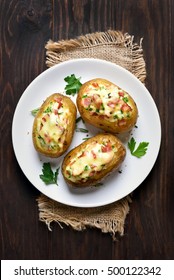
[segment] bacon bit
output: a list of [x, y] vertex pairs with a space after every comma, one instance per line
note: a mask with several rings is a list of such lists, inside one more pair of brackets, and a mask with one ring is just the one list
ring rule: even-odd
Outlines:
[[45, 123], [46, 122], [46, 118], [44, 117], [42, 117], [42, 119]]
[[59, 103], [60, 102], [62, 101], [62, 97], [56, 97], [55, 96], [54, 101]]
[[124, 97], [124, 93], [121, 91], [118, 92], [119, 96]]
[[96, 167], [98, 166], [94, 164], [91, 164], [91, 169], [95, 168]]
[[110, 107], [112, 108], [116, 108], [114, 107], [119, 104], [121, 105], [123, 103], [122, 100], [121, 100], [118, 98], [111, 100], [106, 104]]
[[121, 108], [122, 111], [124, 112], [128, 112], [132, 110], [132, 109], [128, 104], [124, 103]]
[[101, 147], [101, 149], [103, 153], [112, 151], [112, 147], [110, 143], [108, 142], [106, 145]]
[[96, 155], [94, 151], [92, 150], [91, 152], [93, 156], [93, 157], [95, 160], [97, 156]]
[[91, 98], [87, 97], [88, 98], [84, 98], [83, 100], [83, 104], [86, 108], [87, 107], [91, 104]]
[[93, 100], [97, 109], [100, 109], [100, 107], [102, 104], [103, 103], [101, 98], [98, 94], [94, 94], [93, 96]]
[[57, 115], [58, 115], [58, 110], [56, 109], [54, 109], [54, 114]]
[[61, 103], [63, 102], [58, 102], [58, 104], [57, 109], [61, 108], [63, 104]]
[[116, 103], [114, 103], [111, 101], [110, 100], [107, 104], [109, 107], [114, 108], [115, 108]]
[[46, 134], [44, 134], [46, 142], [49, 143], [51, 142], [51, 138], [47, 135], [49, 134], [44, 133]]
[[58, 109], [63, 105], [62, 102], [62, 98], [60, 97], [56, 97], [55, 96], [54, 101], [58, 103], [57, 109]]
[[92, 86], [96, 88], [99, 87], [98, 83], [94, 82], [93, 84], [92, 82]]

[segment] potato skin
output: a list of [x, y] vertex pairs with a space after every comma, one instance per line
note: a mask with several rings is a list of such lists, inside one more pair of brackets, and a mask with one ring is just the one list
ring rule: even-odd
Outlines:
[[71, 100], [70, 98], [59, 93], [54, 93], [46, 99], [44, 103], [43, 103], [34, 119], [32, 137], [34, 146], [36, 151], [44, 155], [52, 158], [56, 158], [60, 156], [67, 150], [71, 143], [73, 137], [75, 126], [76, 116], [77, 112], [75, 104]]
[[99, 78], [97, 78], [84, 83], [81, 87], [78, 94], [77, 99], [77, 106], [80, 113], [84, 121], [107, 132], [115, 133], [121, 133], [130, 131], [134, 126], [137, 120], [138, 114], [138, 110], [136, 105], [133, 99], [128, 93], [111, 82], [107, 80]]
[[100, 133], [95, 136], [90, 138], [82, 143], [78, 146], [69, 152], [65, 157], [62, 164], [62, 173], [64, 178], [68, 185], [83, 188], [83, 187], [95, 185], [103, 180], [107, 176], [111, 173], [118, 168], [123, 161], [126, 155], [126, 150], [120, 140], [115, 136], [109, 133]]

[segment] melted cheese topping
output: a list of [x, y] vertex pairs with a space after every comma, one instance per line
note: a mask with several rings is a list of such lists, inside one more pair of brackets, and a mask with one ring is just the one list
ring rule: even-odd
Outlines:
[[75, 157], [72, 158], [67, 166], [66, 165], [65, 175], [68, 179], [69, 180], [73, 182], [81, 181], [85, 182], [86, 181], [91, 177], [102, 170], [107, 168], [108, 164], [113, 160], [114, 155], [117, 150], [116, 147], [112, 146], [110, 142], [100, 143], [94, 142], [87, 145], [84, 150], [82, 150], [78, 153], [77, 153]]
[[120, 88], [116, 86], [113, 84], [104, 85], [101, 83], [93, 83], [88, 86], [82, 97], [82, 99], [81, 103], [84, 108], [89, 111], [91, 115], [95, 115], [102, 116], [106, 118], [110, 121], [113, 122], [125, 119], [130, 118], [132, 114], [132, 109], [130, 100], [128, 94]]
[[56, 99], [55, 97], [55, 100], [51, 101], [44, 110], [40, 117], [37, 117], [37, 132], [38, 136], [37, 136], [40, 146], [45, 149], [52, 150], [56, 149], [60, 149], [64, 146], [63, 145], [66, 135], [66, 131], [68, 126], [69, 120], [68, 122], [69, 109], [65, 107], [65, 105], [61, 103], [61, 98]]

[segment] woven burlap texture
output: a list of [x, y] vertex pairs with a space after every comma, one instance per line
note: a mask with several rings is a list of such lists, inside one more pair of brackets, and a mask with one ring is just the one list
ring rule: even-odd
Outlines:
[[[78, 37], [77, 39], [63, 40], [56, 42], [49, 40], [46, 46], [46, 64], [48, 68], [67, 60], [79, 58], [96, 58], [106, 60], [122, 66], [131, 72], [143, 83], [144, 83], [146, 76], [145, 62], [143, 56], [142, 41], [141, 39], [139, 44], [134, 43], [134, 37], [128, 34], [124, 34], [119, 31], [109, 30], [105, 32], [98, 32]], [[89, 227], [99, 228], [103, 233], [110, 233], [115, 240], [116, 232], [123, 236], [126, 217], [129, 211], [131, 199], [130, 195], [118, 201], [111, 204], [99, 207], [89, 208], [81, 208], [64, 205], [48, 198], [42, 194], [37, 199], [39, 211], [39, 219], [47, 224], [50, 231], [51, 229], [50, 223], [57, 222], [62, 228], [64, 223], [76, 230], [83, 230]]]

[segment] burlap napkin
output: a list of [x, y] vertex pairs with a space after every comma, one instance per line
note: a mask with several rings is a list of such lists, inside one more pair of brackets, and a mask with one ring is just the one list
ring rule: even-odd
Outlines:
[[[125, 68], [131, 72], [142, 82], [144, 82], [146, 77], [145, 62], [143, 58], [142, 41], [141, 39], [139, 44], [133, 42], [134, 38], [128, 34], [124, 34], [117, 31], [109, 30], [106, 32], [100, 32], [84, 35], [86, 36], [81, 36], [76, 39], [64, 40], [57, 42], [49, 41], [46, 45], [46, 63], [48, 67], [50, 67], [67, 60], [78, 58], [98, 58], [113, 62]], [[124, 226], [126, 217], [129, 211], [129, 205], [131, 201], [130, 195], [114, 203], [104, 206], [92, 208], [78, 208], [64, 205], [50, 199], [44, 195], [40, 195], [38, 199], [39, 219], [47, 224], [48, 227], [51, 231], [50, 222], [57, 222], [62, 228], [62, 224], [66, 224], [76, 230], [83, 230], [89, 227], [99, 228], [103, 232], [112, 234], [114, 240], [117, 232], [122, 236], [124, 233]]]

